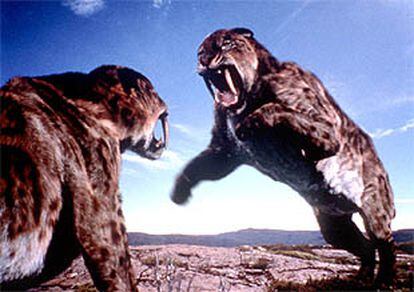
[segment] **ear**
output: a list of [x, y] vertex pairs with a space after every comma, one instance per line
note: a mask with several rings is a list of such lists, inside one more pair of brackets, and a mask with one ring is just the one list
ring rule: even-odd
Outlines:
[[254, 33], [250, 30], [246, 28], [235, 28], [231, 30], [232, 32], [243, 35], [244, 36], [249, 38], [253, 37]]

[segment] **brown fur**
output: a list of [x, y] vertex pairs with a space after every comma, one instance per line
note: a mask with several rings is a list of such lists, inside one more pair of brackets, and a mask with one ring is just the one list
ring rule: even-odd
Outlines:
[[[359, 128], [339, 107], [316, 76], [293, 63], [280, 63], [259, 43], [255, 40], [250, 30], [240, 29], [219, 30], [207, 37], [200, 46], [198, 68], [215, 100], [215, 122], [209, 147], [190, 162], [177, 179], [172, 198], [176, 203], [184, 203], [191, 195], [191, 188], [203, 180], [219, 180], [243, 164], [248, 164], [277, 181], [284, 182], [301, 194], [314, 209], [322, 233], [327, 241], [337, 247], [345, 249], [360, 257], [362, 262], [361, 275], [369, 278], [373, 276], [375, 264], [375, 249], [379, 249], [380, 267], [377, 279], [380, 284], [391, 285], [394, 274], [395, 257], [390, 223], [395, 214], [392, 193], [387, 174], [377, 155], [370, 137]], [[351, 215], [357, 211], [363, 217], [369, 239], [365, 237], [351, 220]]]
[[135, 277], [129, 257], [127, 238], [121, 207], [119, 184], [121, 149], [130, 149], [148, 158], [155, 159], [160, 155], [165, 145], [153, 137], [153, 129], [159, 118], [166, 113], [166, 106], [156, 93], [148, 79], [133, 70], [117, 66], [101, 66], [88, 74], [74, 73], [28, 78], [14, 78], [1, 88], [0, 140], [1, 150], [0, 204], [0, 282], [3, 288], [26, 288], [52, 277], [67, 268], [73, 259], [81, 253], [98, 289], [110, 291], [136, 291]]

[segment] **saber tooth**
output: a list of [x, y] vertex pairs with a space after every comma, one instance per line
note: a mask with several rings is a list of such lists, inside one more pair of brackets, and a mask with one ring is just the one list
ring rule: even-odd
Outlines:
[[220, 103], [220, 99], [218, 97], [218, 90], [213, 84], [211, 81], [212, 80], [204, 79], [205, 82], [212, 96], [213, 96], [216, 103]]
[[234, 84], [230, 74], [229, 69], [227, 69], [223, 72], [225, 72], [225, 78], [233, 94], [237, 95], [237, 91]]
[[211, 81], [206, 78], [204, 78], [204, 81], [207, 87], [210, 92], [210, 93], [213, 97], [215, 96], [214, 92], [212, 88]]
[[166, 116], [162, 118], [161, 123], [162, 121], [162, 125], [164, 140], [164, 146], [167, 147], [169, 140], [169, 124]]

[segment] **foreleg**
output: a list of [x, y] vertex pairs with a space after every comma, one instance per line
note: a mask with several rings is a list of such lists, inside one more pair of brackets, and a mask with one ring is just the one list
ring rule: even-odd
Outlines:
[[121, 208], [119, 195], [117, 191], [99, 196], [93, 192], [88, 183], [82, 183], [82, 179], [77, 178], [74, 182], [76, 187], [72, 184], [70, 189], [75, 190], [72, 194], [74, 209], [74, 227], [76, 236], [79, 242], [81, 251], [88, 269], [96, 286], [99, 291], [137, 291], [135, 277], [130, 259], [128, 248], [127, 237]]
[[188, 163], [182, 172], [177, 177], [171, 198], [176, 204], [182, 204], [186, 202], [191, 195], [191, 189], [201, 181], [206, 180], [218, 180], [226, 176], [236, 169], [242, 162], [233, 154], [218, 147], [216, 148], [208, 148]]

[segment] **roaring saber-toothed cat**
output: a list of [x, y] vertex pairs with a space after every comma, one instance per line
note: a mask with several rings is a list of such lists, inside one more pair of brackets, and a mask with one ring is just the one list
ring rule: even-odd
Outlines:
[[[347, 250], [361, 259], [360, 275], [373, 279], [375, 264], [375, 249], [379, 251], [380, 264], [377, 278], [378, 284], [392, 285], [395, 260], [392, 234], [390, 224], [395, 215], [392, 191], [387, 174], [377, 155], [370, 137], [353, 122], [339, 107], [316, 76], [293, 63], [281, 63], [255, 40], [249, 29], [238, 28], [229, 30], [219, 30], [205, 38], [198, 51], [198, 69], [214, 99], [215, 119], [210, 146], [187, 164], [177, 179], [172, 195], [173, 201], [179, 204], [185, 203], [191, 195], [191, 189], [203, 180], [217, 180], [226, 176], [243, 164], [252, 166], [273, 179], [287, 184], [299, 193], [313, 208], [324, 238], [333, 246]], [[368, 237], [364, 236], [351, 219], [352, 214], [357, 212], [362, 216]]]

